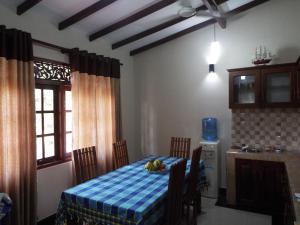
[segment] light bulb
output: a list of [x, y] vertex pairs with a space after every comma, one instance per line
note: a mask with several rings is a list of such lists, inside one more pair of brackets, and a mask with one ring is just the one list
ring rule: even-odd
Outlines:
[[213, 41], [210, 46], [210, 52], [207, 58], [208, 65], [209, 64], [216, 64], [216, 63], [218, 60], [220, 56], [221, 51], [220, 47], [220, 43], [217, 41]]

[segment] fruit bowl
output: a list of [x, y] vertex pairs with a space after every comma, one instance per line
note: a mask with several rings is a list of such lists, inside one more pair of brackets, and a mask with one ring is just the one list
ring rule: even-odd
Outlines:
[[146, 163], [144, 167], [147, 172], [152, 173], [162, 173], [166, 171], [166, 165], [161, 162], [162, 161], [158, 160], [159, 159], [153, 161], [153, 160]]

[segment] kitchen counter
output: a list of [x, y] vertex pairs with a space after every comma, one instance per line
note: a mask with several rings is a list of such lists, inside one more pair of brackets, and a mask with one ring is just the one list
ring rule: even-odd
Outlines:
[[295, 225], [300, 225], [300, 202], [297, 202], [294, 196], [294, 193], [300, 193], [300, 151], [291, 151], [279, 153], [271, 152], [252, 153], [242, 152], [236, 149], [232, 149], [227, 152], [226, 156], [227, 164], [227, 200], [230, 205], [235, 205], [236, 201], [236, 188], [235, 165], [235, 159], [238, 158], [243, 159], [258, 160], [271, 161], [284, 162], [285, 164], [289, 182], [291, 194], [293, 195], [293, 200], [295, 215], [296, 220]]

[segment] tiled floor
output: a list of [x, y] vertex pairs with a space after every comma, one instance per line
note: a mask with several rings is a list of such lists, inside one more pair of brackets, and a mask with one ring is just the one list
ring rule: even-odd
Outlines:
[[[202, 213], [197, 219], [197, 225], [272, 225], [271, 216], [259, 214], [243, 211], [227, 208], [216, 206], [215, 205], [216, 200], [206, 198], [202, 198]], [[54, 225], [52, 218], [47, 221], [41, 222], [37, 225]]]
[[272, 220], [270, 216], [259, 214], [243, 211], [227, 208], [216, 206], [215, 205], [216, 200], [206, 198], [202, 198], [202, 209], [203, 213], [197, 218], [197, 224], [200, 225], [272, 225]]

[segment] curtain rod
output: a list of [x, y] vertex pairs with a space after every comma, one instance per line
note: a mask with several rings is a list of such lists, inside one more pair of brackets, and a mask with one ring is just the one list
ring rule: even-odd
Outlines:
[[[62, 53], [64, 54], [70, 51], [70, 49], [62, 47], [57, 45], [42, 41], [36, 39], [32, 39], [33, 43], [35, 43], [35, 44], [43, 46], [57, 50], [58, 50]], [[120, 65], [123, 66], [123, 65], [120, 61]]]

